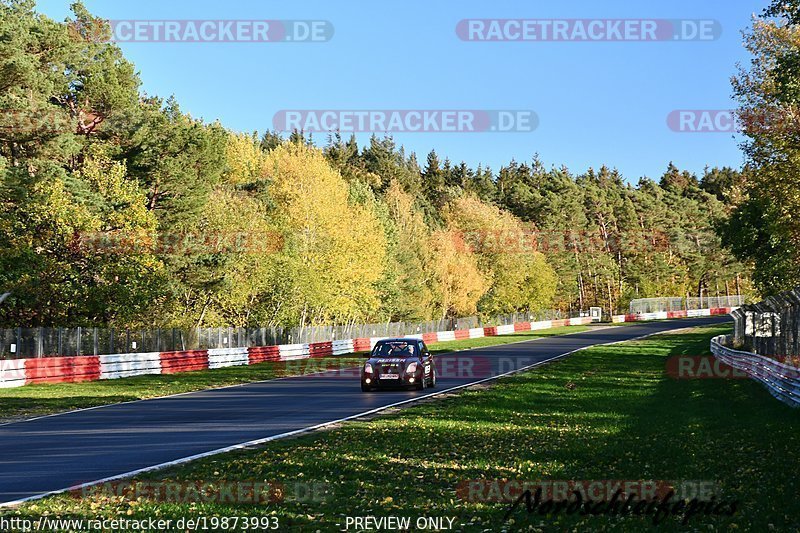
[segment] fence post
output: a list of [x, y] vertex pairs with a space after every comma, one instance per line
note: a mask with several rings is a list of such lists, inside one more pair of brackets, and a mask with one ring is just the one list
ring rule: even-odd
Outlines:
[[82, 354], [82, 328], [78, 326], [77, 331], [77, 332], [76, 355], [81, 356]]

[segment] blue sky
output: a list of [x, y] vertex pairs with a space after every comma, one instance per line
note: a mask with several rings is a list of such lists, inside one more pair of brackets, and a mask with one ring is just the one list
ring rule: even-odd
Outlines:
[[[497, 168], [511, 159], [528, 160], [537, 152], [546, 165], [567, 165], [574, 173], [605, 164], [618, 168], [632, 183], [644, 175], [657, 177], [670, 161], [699, 174], [705, 166], [739, 166], [743, 160], [737, 139], [728, 133], [676, 133], [666, 126], [666, 116], [674, 109], [728, 109], [736, 106], [731, 98], [730, 77], [748, 57], [741, 44], [741, 33], [767, 4], [767, 0], [642, 1], [467, 1], [341, 2], [321, 1], [283, 2], [248, 0], [211, 1], [201, 0], [141, 0], [129, 2], [85, 0], [91, 12], [109, 19], [310, 19], [331, 21], [336, 35], [326, 43], [121, 43], [124, 54], [138, 66], [146, 93], [162, 96], [175, 95], [185, 111], [210, 121], [218, 118], [227, 128], [244, 131], [271, 129], [273, 114], [282, 109], [533, 109], [539, 116], [539, 127], [531, 133], [399, 133], [393, 137], [422, 160], [432, 147], [444, 158]], [[463, 42], [455, 34], [456, 23], [463, 18], [579, 18], [716, 19], [722, 26], [722, 35], [715, 41], [663, 42]], [[39, 11], [60, 21], [68, 15], [69, 0], [38, 0]], [[367, 141], [369, 134], [359, 134], [360, 141]]]

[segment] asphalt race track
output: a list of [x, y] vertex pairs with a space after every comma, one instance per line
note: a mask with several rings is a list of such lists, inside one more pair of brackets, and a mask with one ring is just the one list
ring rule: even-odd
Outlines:
[[0, 504], [130, 472], [230, 446], [339, 420], [410, 399], [417, 398], [559, 357], [575, 350], [593, 345], [627, 340], [662, 331], [731, 321], [729, 316], [643, 323], [598, 329], [575, 334], [470, 350], [436, 357], [439, 376], [436, 388], [422, 391], [385, 391], [362, 393], [358, 378], [352, 372], [342, 375], [336, 372], [275, 380], [96, 408], [0, 425]]

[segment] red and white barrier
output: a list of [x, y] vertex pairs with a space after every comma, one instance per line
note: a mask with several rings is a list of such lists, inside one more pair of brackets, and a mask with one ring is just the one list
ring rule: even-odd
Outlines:
[[232, 348], [208, 349], [208, 367], [211, 369], [244, 365], [249, 365], [249, 359], [248, 348]]
[[739, 307], [728, 307], [726, 308], [696, 309], [697, 310], [661, 312], [618, 315], [612, 316], [612, 323], [629, 322], [684, 318], [691, 318], [712, 316], [728, 314]]
[[163, 352], [160, 354], [162, 374], [172, 374], [182, 372], [208, 369], [209, 363], [208, 350], [193, 350], [189, 351]]
[[113, 354], [99, 356], [100, 366], [100, 379], [115, 379], [139, 375], [156, 374], [161, 374], [161, 352], [151, 352], [149, 353]]
[[443, 342], [454, 341], [456, 340], [455, 331], [439, 331], [441, 332], [436, 332], [437, 342]]
[[477, 338], [481, 338], [485, 336], [485, 333], [484, 328], [480, 327], [481, 328], [472, 328], [468, 330], [469, 332], [469, 338], [472, 339]]
[[275, 361], [280, 360], [280, 347], [276, 345], [267, 346], [248, 347], [248, 356], [249, 364], [257, 364], [262, 362]]
[[332, 343], [332, 355], [341, 355], [351, 353], [355, 351], [353, 339], [347, 339], [343, 340], [334, 340]]
[[[167, 352], [136, 353], [70, 357], [50, 357], [31, 359], [0, 360], [0, 388], [15, 387], [33, 383], [51, 383], [114, 379], [153, 374], [170, 374], [190, 371], [249, 365], [268, 362], [335, 356], [371, 350], [379, 340], [387, 337], [372, 337], [297, 344]], [[510, 334], [515, 332], [537, 330], [558, 327], [591, 324], [591, 317], [580, 317], [567, 319], [532, 322], [520, 322], [505, 325], [408, 335], [404, 336], [421, 339], [427, 344]], [[734, 308], [709, 309], [611, 316], [614, 323], [727, 314]]]
[[279, 345], [280, 360], [290, 360], [301, 359], [309, 357], [308, 344], [290, 344], [288, 345]]
[[45, 383], [77, 382], [99, 380], [101, 373], [99, 356], [78, 356], [76, 357], [50, 357], [25, 360], [25, 384]]
[[0, 388], [11, 388], [25, 385], [26, 380], [25, 371], [25, 359], [16, 359], [14, 360], [0, 360]]
[[507, 324], [509, 325], [505, 325], [497, 326], [496, 331], [496, 335], [501, 335], [510, 334], [515, 332], [514, 328], [514, 324]]

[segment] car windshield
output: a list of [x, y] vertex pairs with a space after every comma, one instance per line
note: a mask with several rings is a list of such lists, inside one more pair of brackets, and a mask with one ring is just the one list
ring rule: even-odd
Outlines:
[[374, 352], [374, 355], [380, 357], [407, 357], [415, 354], [415, 349], [414, 345], [406, 342], [384, 342], [377, 345]]

